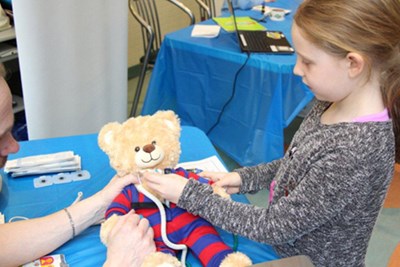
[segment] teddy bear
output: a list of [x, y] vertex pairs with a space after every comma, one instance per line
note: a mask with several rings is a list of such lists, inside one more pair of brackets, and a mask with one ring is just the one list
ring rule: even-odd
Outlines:
[[[157, 251], [146, 257], [142, 267], [169, 266], [182, 266], [187, 248], [198, 258], [203, 266], [239, 267], [250, 266], [252, 261], [243, 253], [235, 252], [223, 242], [215, 228], [209, 222], [178, 207], [173, 203], [169, 203], [153, 192], [143, 182], [139, 185], [128, 185], [123, 190], [114, 200], [107, 210], [105, 215], [106, 221], [101, 225], [100, 236], [102, 242], [107, 246], [107, 236], [115, 223], [117, 216], [125, 214], [134, 209], [136, 213], [146, 217], [154, 231], [154, 238]], [[204, 183], [213, 184], [210, 180], [201, 177], [196, 173], [180, 168], [176, 168], [181, 154], [180, 139], [181, 126], [178, 116], [172, 111], [159, 111], [152, 115], [140, 116], [130, 118], [121, 124], [117, 122], [109, 123], [103, 126], [98, 135], [98, 145], [108, 155], [111, 165], [120, 176], [132, 173], [138, 176], [144, 171], [155, 171], [167, 173], [174, 173], [190, 179], [194, 179]], [[222, 188], [212, 185], [214, 193], [224, 197], [229, 197]], [[180, 262], [177, 258], [177, 251], [183, 249]]]

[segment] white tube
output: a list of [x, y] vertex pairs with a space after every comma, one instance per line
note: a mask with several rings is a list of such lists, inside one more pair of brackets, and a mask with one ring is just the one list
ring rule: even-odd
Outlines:
[[142, 193], [156, 204], [160, 212], [161, 220], [161, 235], [163, 240], [166, 245], [172, 249], [177, 250], [182, 250], [181, 258], [181, 262], [182, 266], [186, 266], [185, 264], [187, 252], [187, 246], [183, 244], [175, 244], [170, 241], [167, 236], [166, 231], [166, 216], [165, 212], [164, 207], [160, 201], [153, 195], [145, 189], [144, 188], [140, 183], [139, 185], [135, 185], [138, 190], [138, 191]]

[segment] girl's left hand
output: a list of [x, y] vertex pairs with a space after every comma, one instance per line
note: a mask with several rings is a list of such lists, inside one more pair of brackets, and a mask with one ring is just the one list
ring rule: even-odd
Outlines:
[[188, 181], [189, 180], [179, 175], [173, 174], [161, 174], [150, 172], [145, 172], [143, 175], [143, 181], [145, 181], [147, 186], [155, 192], [165, 199], [170, 201], [174, 203], [177, 203], [182, 193], [185, 186]]

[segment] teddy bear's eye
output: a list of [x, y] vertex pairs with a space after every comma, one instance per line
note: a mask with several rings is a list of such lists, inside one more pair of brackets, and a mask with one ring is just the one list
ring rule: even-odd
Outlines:
[[135, 146], [135, 151], [138, 152], [140, 151], [140, 147], [138, 145], [136, 148]]
[[156, 145], [156, 141], [152, 141], [152, 145]]

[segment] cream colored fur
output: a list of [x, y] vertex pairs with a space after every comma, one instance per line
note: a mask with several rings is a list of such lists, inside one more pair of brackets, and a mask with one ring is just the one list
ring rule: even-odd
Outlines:
[[244, 254], [240, 252], [236, 252], [230, 254], [221, 262], [220, 267], [244, 267], [251, 266], [252, 264], [251, 260]]

